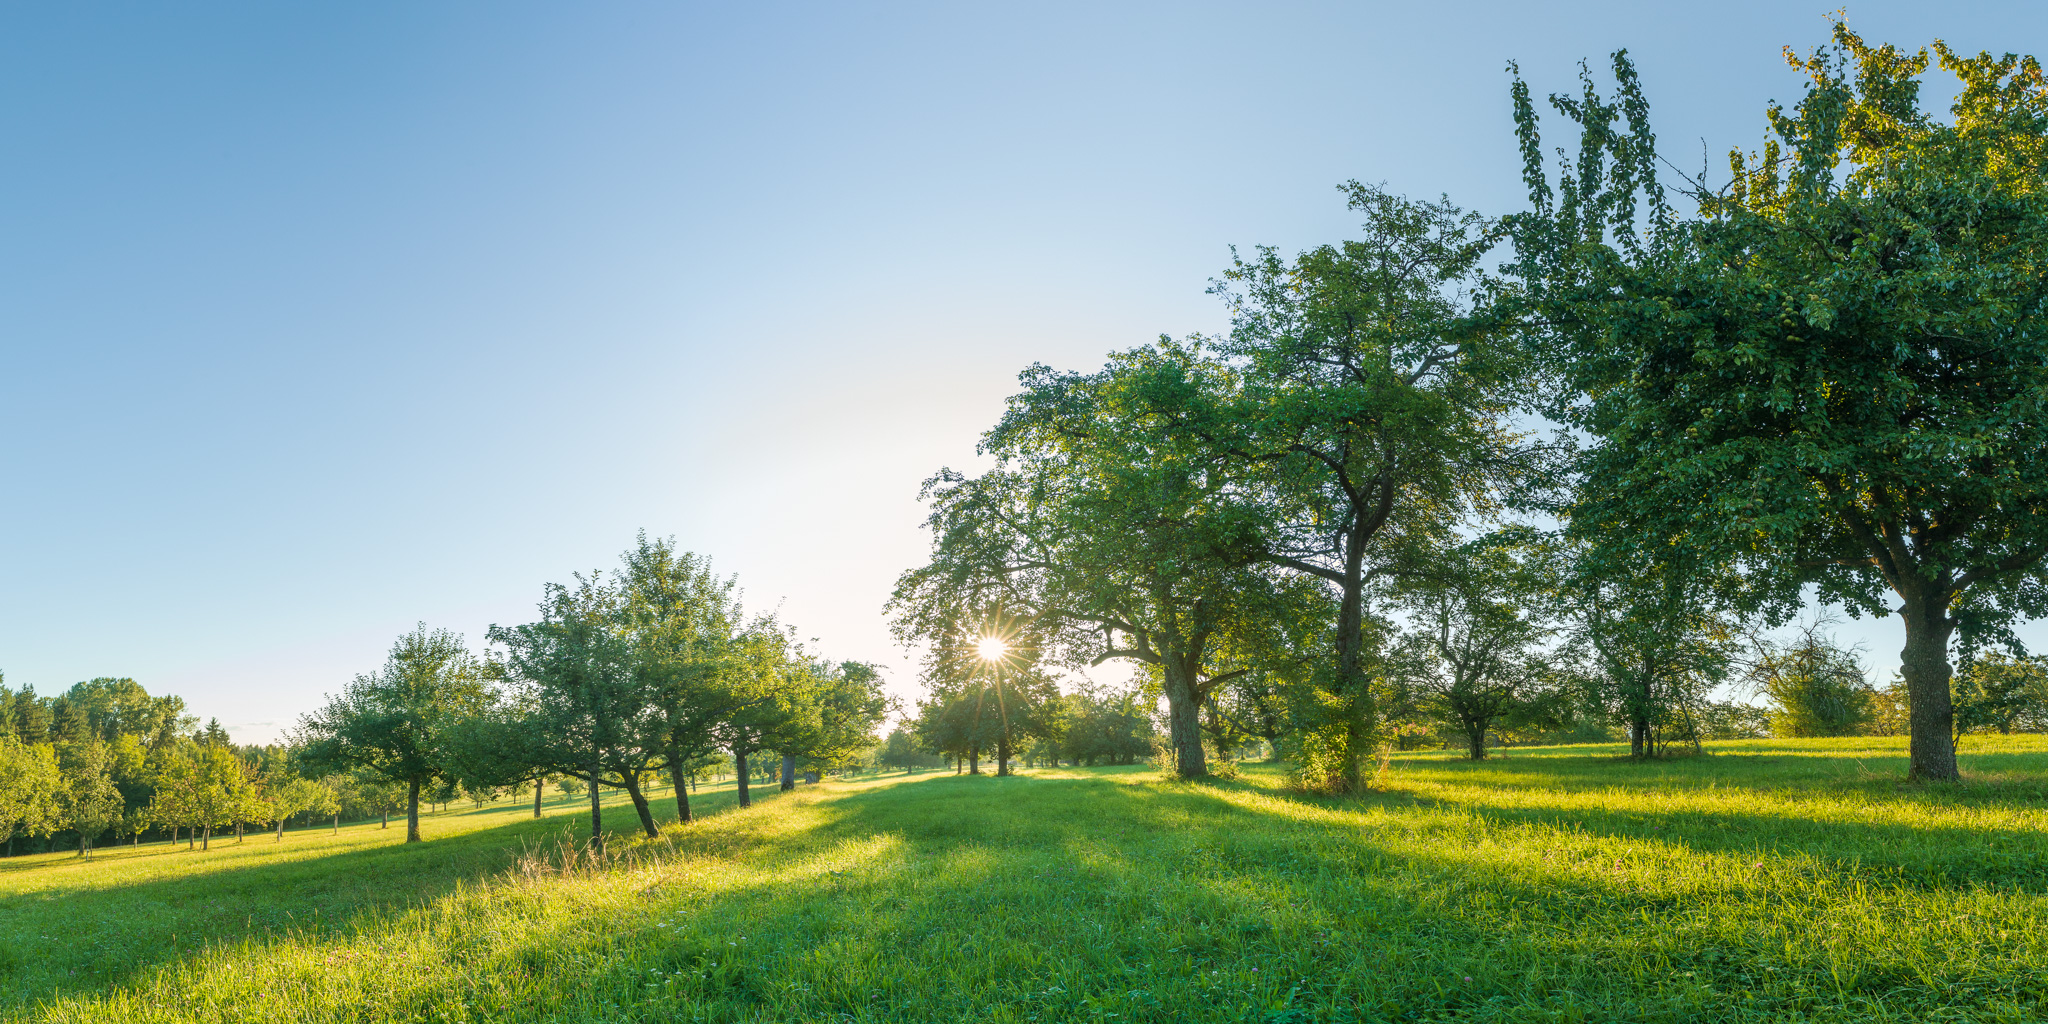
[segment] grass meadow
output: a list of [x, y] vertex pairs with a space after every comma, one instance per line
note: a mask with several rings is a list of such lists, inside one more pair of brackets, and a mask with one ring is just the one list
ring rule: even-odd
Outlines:
[[207, 853], [159, 845], [0, 860], [0, 1021], [977, 1021], [2036, 1021], [2048, 1016], [2048, 736], [1967, 738], [1961, 786], [1906, 785], [1903, 739], [1755, 741], [1711, 745], [1708, 757], [1632, 765], [1610, 747], [1528, 748], [1479, 764], [1436, 753], [1397, 756], [1380, 794], [1349, 800], [1290, 794], [1280, 768], [1251, 765], [1235, 783], [1169, 783], [1148, 769], [1048, 769], [1003, 779], [928, 773], [811, 785], [735, 812], [728, 785], [696, 799], [710, 814], [653, 842], [620, 840], [620, 862], [598, 869], [560, 856], [584, 805], [559, 797], [539, 822], [517, 804], [429, 816], [426, 842], [409, 848], [375, 823], [219, 842]]

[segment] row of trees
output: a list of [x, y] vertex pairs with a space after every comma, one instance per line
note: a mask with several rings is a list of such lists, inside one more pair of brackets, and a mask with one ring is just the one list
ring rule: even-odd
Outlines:
[[[1488, 724], [1505, 716], [1599, 717], [1623, 727], [1640, 757], [1701, 737], [1731, 709], [1711, 698], [1744, 667], [1743, 636], [1797, 614], [1806, 597], [1904, 622], [1903, 683], [1915, 777], [1956, 778], [1954, 640], [1968, 663], [2000, 644], [2023, 656], [2011, 624], [2048, 609], [2048, 416], [2048, 281], [2037, 269], [2048, 256], [2048, 90], [2033, 59], [1933, 52], [1966, 86], [1945, 122], [1918, 108], [1928, 54], [1871, 46], [1838, 23], [1833, 46], [1793, 62], [1810, 80], [1800, 104], [1768, 111], [1773, 136], [1761, 158], [1734, 153], [1727, 186], [1686, 179], [1693, 215], [1673, 207], [1634, 65], [1616, 53], [1613, 98], [1592, 86], [1550, 101], [1578, 130], [1578, 149], [1551, 173], [1528, 85], [1512, 83], [1530, 209], [1500, 220], [1354, 183], [1345, 187], [1363, 235], [1288, 258], [1268, 248], [1237, 259], [1213, 289], [1229, 305], [1230, 330], [1121, 352], [1092, 374], [1033, 367], [981, 449], [996, 465], [978, 476], [943, 470], [926, 484], [933, 557], [901, 578], [890, 608], [902, 640], [925, 645], [935, 714], [966, 677], [985, 678], [1004, 721], [1039, 704], [1037, 667], [1134, 663], [1162, 698], [1179, 772], [1205, 774], [1204, 738], [1257, 735], [1284, 748], [1308, 784], [1343, 791], [1365, 785], [1375, 756], [1419, 710], [1458, 724], [1479, 756]], [[994, 641], [1022, 654], [1006, 672], [965, 655]], [[994, 744], [1006, 762], [1013, 723]]]
[[408, 842], [417, 841], [420, 795], [438, 784], [486, 790], [554, 777], [578, 780], [590, 796], [591, 843], [603, 845], [601, 798], [606, 789], [626, 792], [646, 835], [657, 834], [647, 789], [667, 775], [681, 821], [691, 820], [687, 781], [704, 768], [731, 756], [741, 807], [749, 804], [750, 759], [779, 756], [783, 789], [793, 787], [797, 770], [839, 766], [874, 747], [873, 731], [891, 709], [876, 668], [864, 663], [816, 659], [774, 616], [745, 614], [734, 578], [717, 576], [705, 559], [643, 535], [617, 570], [576, 576], [573, 584], [547, 586], [535, 622], [489, 630], [489, 649], [479, 657], [452, 633], [422, 627], [399, 639], [381, 670], [358, 678], [300, 725], [295, 759], [309, 775], [361, 771], [404, 788]]
[[233, 827], [239, 835], [247, 824], [282, 825], [294, 815], [338, 813], [345, 796], [360, 804], [376, 803], [376, 796], [355, 779], [304, 779], [292, 768], [282, 747], [236, 747], [215, 719], [201, 728], [176, 696], [153, 697], [132, 679], [100, 678], [81, 683], [61, 695], [39, 699], [29, 687], [15, 692], [0, 684], [0, 832], [11, 855], [16, 837], [68, 836], [83, 854], [104, 835], [139, 842], [146, 833], [159, 830], [175, 843], [182, 832], [193, 844], [209, 845], [215, 830]]

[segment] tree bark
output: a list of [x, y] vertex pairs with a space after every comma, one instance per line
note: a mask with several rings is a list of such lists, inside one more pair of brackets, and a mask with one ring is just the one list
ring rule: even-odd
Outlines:
[[1901, 610], [1906, 636], [1901, 656], [1901, 672], [1908, 690], [1910, 731], [1910, 777], [1928, 781], [1953, 781], [1959, 779], [1954, 740], [1954, 714], [1950, 689], [1952, 668], [1947, 656], [1954, 623], [1946, 614], [1947, 599], [1940, 595], [1907, 597]]
[[969, 750], [969, 774], [980, 774], [979, 767], [979, 751], [977, 747]]
[[682, 762], [677, 749], [673, 746], [668, 749], [667, 753], [675, 799], [677, 806], [679, 823], [688, 823], [692, 820], [690, 808], [687, 781], [680, 766]]
[[202, 851], [210, 850], [211, 822], [205, 824], [200, 847]]
[[781, 758], [780, 791], [792, 791], [796, 785], [795, 759], [792, 755], [784, 754]]
[[333, 834], [338, 836], [338, 810], [333, 815], [331, 824]]
[[1169, 741], [1175, 751], [1176, 773], [1180, 778], [1198, 778], [1207, 775], [1205, 752], [1202, 747], [1198, 702], [1188, 668], [1176, 657], [1163, 658], [1164, 688], [1168, 704]]
[[285, 829], [285, 818], [281, 815], [277, 822], [276, 835], [275, 842], [281, 842]]
[[735, 748], [734, 753], [736, 773], [736, 788], [738, 807], [745, 808], [750, 807], [750, 795], [748, 787], [748, 776], [749, 772], [745, 753]]
[[601, 796], [596, 763], [593, 758], [588, 786], [590, 801], [590, 845], [594, 853], [601, 855], [604, 851], [604, 836], [601, 815]]
[[623, 776], [625, 788], [632, 802], [643, 829], [643, 833], [650, 838], [659, 837], [659, 832], [651, 815], [651, 809], [642, 791], [635, 773], [628, 772]]
[[534, 781], [535, 787], [535, 796], [533, 814], [534, 818], [540, 818], [542, 814], [542, 798], [544, 791], [544, 779], [537, 775]]
[[409, 784], [407, 830], [406, 843], [421, 842], [419, 826], [419, 804], [421, 784], [418, 779], [412, 779]]
[[997, 759], [998, 763], [997, 774], [1000, 777], [1012, 774], [1009, 766], [1011, 755], [1007, 735], [998, 739], [997, 750]]
[[1481, 724], [1476, 726], [1468, 724], [1466, 730], [1468, 734], [1469, 752], [1469, 760], [1483, 760], [1487, 758], [1485, 742], [1485, 725]]

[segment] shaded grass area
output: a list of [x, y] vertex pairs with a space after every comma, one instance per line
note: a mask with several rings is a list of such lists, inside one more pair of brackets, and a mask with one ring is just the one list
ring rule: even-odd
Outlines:
[[1542, 748], [1475, 765], [1435, 754], [1398, 757], [1383, 793], [1360, 799], [1310, 799], [1285, 792], [1277, 769], [1254, 768], [1237, 784], [1179, 784], [1133, 769], [1043, 771], [1012, 779], [919, 775], [808, 787], [755, 808], [670, 827], [639, 863], [596, 872], [511, 871], [519, 848], [572, 823], [567, 811], [536, 824], [494, 810], [433, 823], [433, 842], [406, 850], [376, 835], [292, 838], [293, 851], [174, 869], [168, 855], [0, 872], [0, 937], [12, 946], [40, 928], [53, 937], [4, 967], [16, 1020], [672, 1021], [2041, 1020], [2048, 1004], [2048, 737], [1971, 738], [1963, 786], [1904, 786], [1902, 741], [1773, 741], [1717, 745], [1711, 756], [1649, 765], [1626, 764], [1605, 748]]

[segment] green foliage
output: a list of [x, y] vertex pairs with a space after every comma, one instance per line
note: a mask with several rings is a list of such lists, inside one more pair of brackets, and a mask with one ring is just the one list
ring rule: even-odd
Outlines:
[[301, 718], [300, 729], [306, 741], [298, 756], [302, 772], [315, 776], [359, 769], [408, 787], [410, 796], [408, 839], [417, 842], [417, 800], [422, 787], [452, 778], [458, 768], [451, 739], [462, 722], [481, 713], [489, 704], [480, 666], [456, 635], [445, 630], [429, 631], [424, 624], [396, 641], [384, 666], [376, 673], [360, 676], [319, 711]]
[[77, 739], [62, 744], [59, 750], [59, 765], [64, 781], [58, 792], [58, 806], [66, 826], [79, 836], [79, 855], [86, 856], [96, 838], [120, 823], [124, 810], [122, 797], [113, 780], [114, 759], [111, 749], [96, 731], [88, 730]]
[[1855, 653], [1837, 646], [1821, 633], [1817, 625], [1806, 627], [1793, 642], [1763, 646], [1750, 669], [1751, 683], [1775, 705], [1770, 716], [1771, 735], [1783, 737], [1853, 736], [1870, 731], [1877, 713], [1875, 694]]
[[1985, 652], [1975, 656], [1958, 676], [1955, 696], [1956, 726], [1959, 733], [1977, 729], [1991, 729], [2001, 733], [2022, 732], [2048, 732], [2048, 659], [2037, 657], [2016, 657], [2000, 652]]
[[2048, 91], [2032, 58], [1964, 56], [1935, 43], [1939, 63], [1966, 83], [1946, 122], [1919, 109], [1919, 86], [1929, 55], [1871, 46], [1838, 22], [1833, 47], [1791, 60], [1811, 81], [1798, 104], [1768, 111], [1773, 138], [1760, 161], [1733, 155], [1733, 185], [1716, 193], [1695, 182], [1701, 216], [1681, 221], [1666, 204], [1642, 91], [1626, 55], [1615, 54], [1618, 97], [1608, 102], [1592, 87], [1552, 102], [1582, 130], [1579, 154], [1551, 189], [1527, 87], [1516, 81], [1516, 114], [1534, 210], [1511, 220], [1521, 308], [1559, 383], [1549, 413], [1597, 440], [1577, 467], [1585, 486], [1566, 512], [1575, 532], [1601, 547], [1642, 552], [1683, 546], [1699, 561], [1740, 566], [1728, 597], [1783, 618], [1800, 603], [1803, 586], [1859, 612], [1903, 617], [1917, 776], [1954, 779], [1948, 644], [1959, 629], [1966, 643], [2009, 636], [2014, 618], [2048, 614], [2048, 419], [2038, 411], [2048, 380], [2048, 279], [2039, 269], [2048, 258]]

